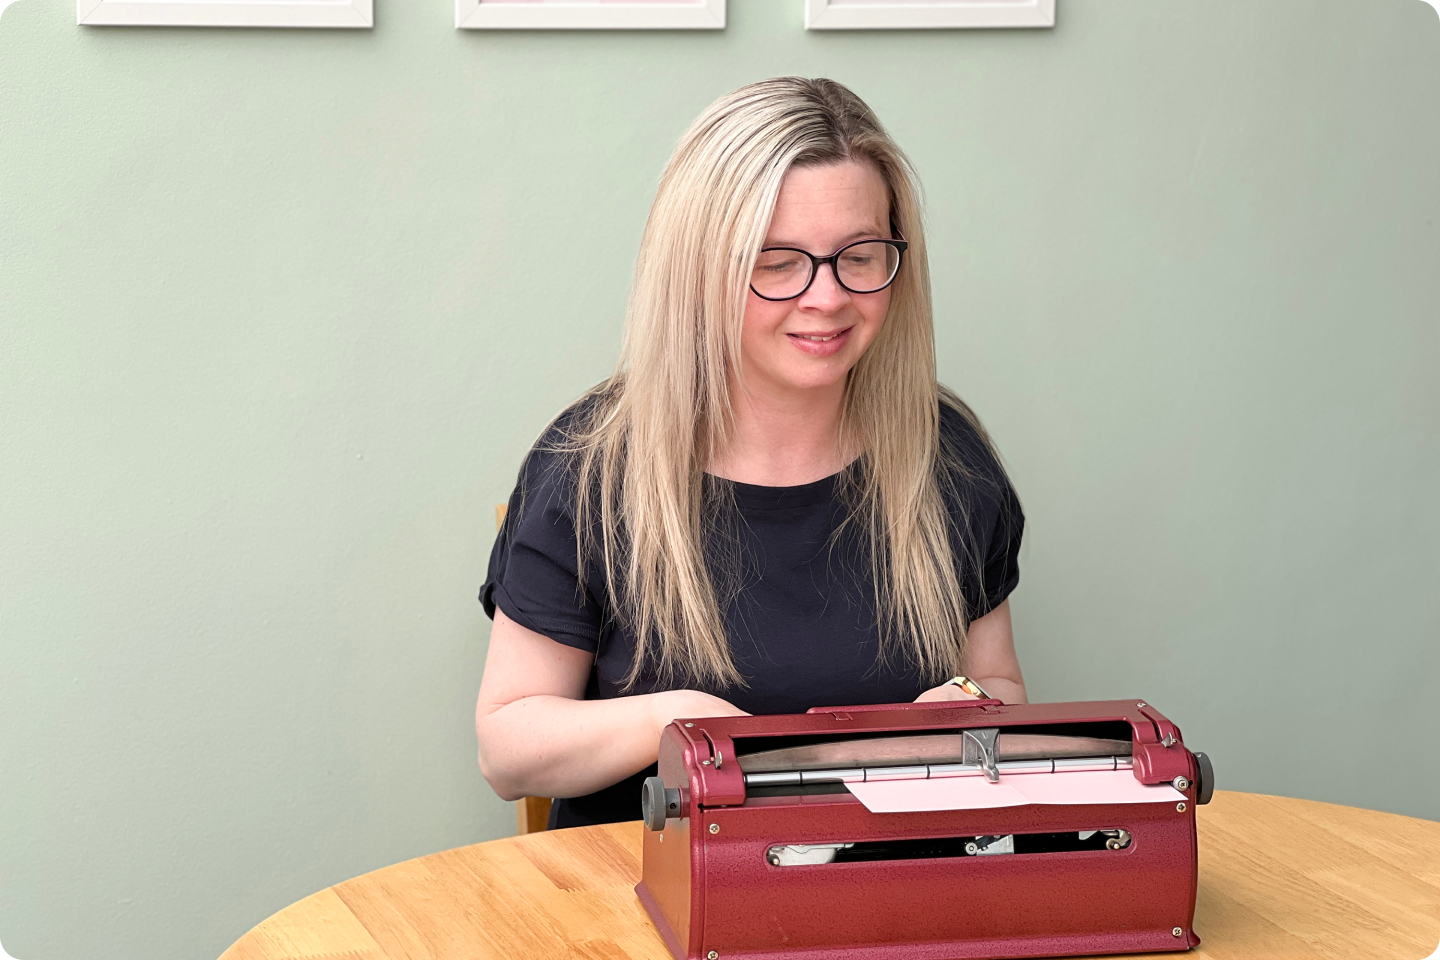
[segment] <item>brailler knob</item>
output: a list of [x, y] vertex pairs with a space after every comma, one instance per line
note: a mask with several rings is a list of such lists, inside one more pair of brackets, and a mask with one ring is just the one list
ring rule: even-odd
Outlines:
[[1211, 800], [1214, 790], [1214, 775], [1212, 763], [1206, 754], [1202, 752], [1194, 752], [1196, 763], [1196, 804], [1206, 804]]
[[654, 831], [663, 831], [667, 818], [678, 818], [682, 817], [681, 804], [681, 792], [679, 788], [666, 788], [661, 777], [653, 776], [643, 781], [641, 802], [643, 818], [647, 827]]
[[666, 817], [665, 788], [663, 780], [657, 776], [652, 776], [645, 779], [642, 785], [641, 805], [642, 809], [642, 818], [649, 829], [653, 831], [662, 831], [665, 826]]

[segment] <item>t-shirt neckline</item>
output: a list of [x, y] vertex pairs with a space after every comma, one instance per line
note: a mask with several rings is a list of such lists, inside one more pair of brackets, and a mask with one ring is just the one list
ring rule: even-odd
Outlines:
[[782, 509], [815, 505], [833, 500], [835, 486], [843, 470], [834, 474], [806, 484], [787, 486], [766, 486], [725, 479], [707, 474], [709, 482], [728, 484], [733, 492], [736, 504], [743, 509]]

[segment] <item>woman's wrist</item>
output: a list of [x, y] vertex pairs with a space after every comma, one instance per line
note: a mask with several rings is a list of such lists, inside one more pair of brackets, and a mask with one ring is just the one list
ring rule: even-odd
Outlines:
[[657, 744], [664, 735], [665, 728], [677, 719], [694, 713], [693, 707], [687, 705], [691, 691], [685, 690], [669, 690], [647, 695], [652, 728], [654, 731]]
[[973, 678], [992, 698], [997, 699], [1007, 704], [1027, 703], [1028, 699], [1024, 685], [1007, 678], [997, 677], [989, 678]]

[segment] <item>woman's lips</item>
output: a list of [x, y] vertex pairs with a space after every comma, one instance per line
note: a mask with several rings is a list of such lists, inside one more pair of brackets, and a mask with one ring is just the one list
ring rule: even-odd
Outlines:
[[830, 333], [791, 333], [787, 334], [792, 343], [803, 352], [816, 357], [827, 357], [833, 355], [843, 348], [853, 327]]

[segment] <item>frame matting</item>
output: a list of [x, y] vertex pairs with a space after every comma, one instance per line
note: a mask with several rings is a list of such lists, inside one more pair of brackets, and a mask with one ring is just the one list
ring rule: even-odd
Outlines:
[[999, 28], [1042, 28], [1055, 26], [1055, 0], [805, 0], [805, 27], [811, 30], [852, 29]]
[[373, 0], [77, 0], [77, 23], [81, 25], [120, 25], [314, 28], [373, 28]]
[[460, 29], [721, 29], [725, 28], [726, 0], [456, 0], [456, 27]]

